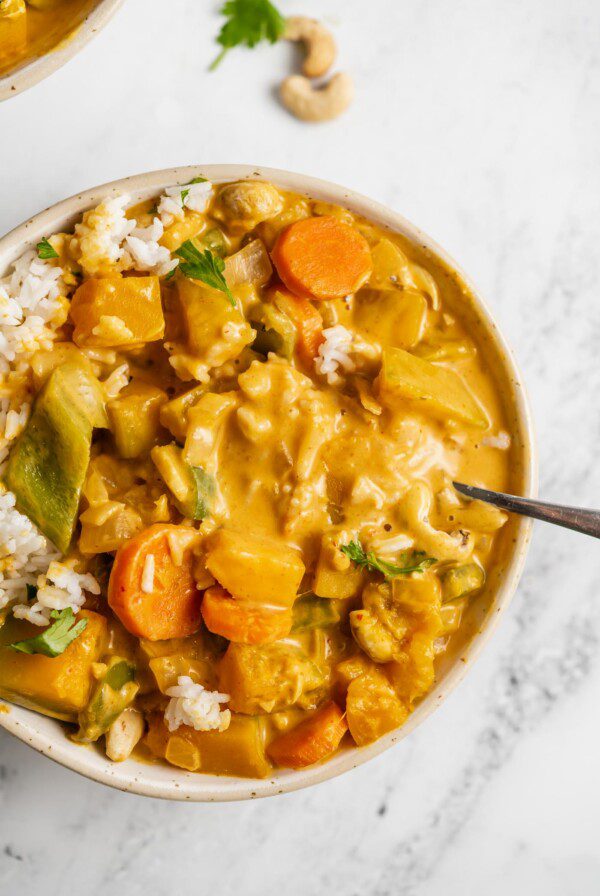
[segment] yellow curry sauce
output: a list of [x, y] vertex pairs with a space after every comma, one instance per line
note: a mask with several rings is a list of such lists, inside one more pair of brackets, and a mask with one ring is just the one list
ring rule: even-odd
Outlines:
[[[29, 422], [12, 451], [5, 480], [20, 509], [57, 545], [72, 568], [93, 575], [100, 586], [75, 617], [88, 623], [59, 656], [28, 655], [8, 647], [40, 631], [7, 613], [0, 635], [0, 695], [80, 726], [75, 737], [84, 742], [113, 738], [136, 722], [124, 752], [108, 749], [111, 758], [124, 758], [134, 748], [185, 769], [264, 778], [278, 765], [298, 768], [330, 757], [340, 744], [367, 745], [401, 724], [434, 682], [436, 669], [450, 646], [462, 643], [478, 619], [468, 605], [484, 606], [510, 546], [511, 529], [499, 510], [460, 497], [451, 485], [454, 478], [502, 490], [520, 488], [515, 426], [499, 364], [462, 281], [431, 253], [338, 207], [280, 191], [268, 184], [243, 182], [208, 189], [205, 209], [186, 207], [188, 184], [127, 211], [146, 241], [155, 225], [154, 259], [162, 246], [173, 259], [146, 266], [125, 249], [105, 254], [107, 204], [87, 213], [74, 235], [57, 234], [49, 240], [65, 284], [64, 321], [53, 345], [32, 355], [29, 387], [37, 396]], [[61, 430], [75, 429], [68, 457], [38, 457], [37, 434], [57, 412]], [[222, 696], [204, 716], [190, 689], [173, 693], [185, 680]], [[345, 274], [358, 277], [353, 292], [333, 297], [322, 293]], [[44, 462], [56, 489], [36, 494]], [[311, 218], [323, 223], [323, 245], [306, 244], [314, 230]], [[52, 496], [62, 484], [70, 496], [57, 509]], [[330, 240], [340, 240], [339, 256], [328, 255]], [[356, 240], [346, 259], [344, 239]], [[26, 480], [34, 463], [37, 483]]]
[[9, 72], [32, 59], [49, 53], [73, 33], [96, 4], [96, 0], [0, 0], [0, 76]]

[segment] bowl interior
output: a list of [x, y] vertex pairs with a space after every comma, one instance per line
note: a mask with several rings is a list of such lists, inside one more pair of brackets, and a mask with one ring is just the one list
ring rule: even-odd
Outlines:
[[80, 23], [71, 33], [47, 53], [24, 60], [13, 69], [0, 77], [0, 101], [10, 98], [28, 89], [61, 67], [84, 47], [107, 23], [124, 0], [91, 0], [89, 10]]
[[[170, 799], [216, 801], [254, 798], [299, 789], [335, 776], [369, 760], [412, 732], [441, 702], [467, 672], [510, 601], [520, 578], [530, 537], [531, 521], [516, 517], [508, 522], [504, 536], [509, 547], [483, 595], [472, 603], [460, 637], [454, 639], [438, 667], [436, 685], [420, 703], [404, 725], [366, 748], [345, 748], [326, 763], [301, 771], [280, 771], [267, 780], [249, 780], [190, 773], [167, 766], [130, 759], [120, 764], [111, 763], [98, 748], [78, 746], [69, 740], [61, 723], [20, 707], [0, 704], [0, 725], [42, 753], [85, 776], [126, 791]], [[507, 413], [515, 441], [516, 478], [520, 495], [535, 496], [537, 484], [536, 458], [530, 413], [520, 376], [508, 348], [475, 288], [452, 260], [431, 239], [394, 211], [343, 187], [306, 176], [278, 170], [236, 165], [206, 165], [172, 169], [131, 177], [93, 189], [58, 203], [20, 226], [0, 240], [0, 274], [29, 246], [57, 231], [71, 227], [83, 212], [108, 196], [127, 192], [136, 202], [150, 197], [173, 183], [186, 183], [199, 174], [216, 183], [241, 179], [265, 179], [279, 186], [321, 200], [343, 205], [379, 225], [402, 234], [439, 259], [457, 276], [474, 300], [467, 310], [489, 363], [507, 398]]]

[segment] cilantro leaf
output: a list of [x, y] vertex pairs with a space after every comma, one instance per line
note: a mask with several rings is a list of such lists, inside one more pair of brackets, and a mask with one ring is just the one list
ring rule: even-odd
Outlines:
[[10, 645], [13, 650], [28, 654], [39, 654], [53, 658], [61, 655], [64, 651], [83, 631], [87, 625], [87, 620], [83, 619], [72, 625], [75, 618], [71, 607], [59, 611], [53, 610], [50, 617], [57, 620], [38, 635], [26, 640], [14, 643]]
[[235, 307], [235, 300], [229, 288], [223, 275], [225, 264], [222, 258], [206, 249], [201, 253], [191, 241], [187, 240], [179, 248], [176, 253], [185, 263], [180, 263], [179, 268], [184, 275], [192, 279], [200, 280], [209, 286], [222, 292], [226, 295], [233, 307]]
[[36, 246], [37, 252], [39, 258], [44, 260], [58, 258], [59, 256], [50, 243], [47, 238], [44, 237]]
[[210, 67], [211, 71], [215, 70], [230, 48], [242, 45], [252, 48], [264, 39], [273, 44], [281, 38], [285, 29], [285, 19], [272, 3], [268, 0], [227, 0], [219, 12], [228, 19], [222, 27], [216, 41], [224, 48]]
[[206, 178], [200, 176], [191, 180], [186, 186], [186, 188], [181, 191], [181, 200], [183, 204], [189, 193], [189, 187], [195, 184], [207, 182]]
[[422, 551], [405, 552], [402, 556], [402, 567], [380, 559], [373, 551], [366, 552], [358, 539], [339, 548], [357, 567], [366, 569], [371, 572], [380, 572], [388, 581], [398, 576], [404, 576], [413, 573], [421, 573], [438, 561], [434, 557], [429, 557]]

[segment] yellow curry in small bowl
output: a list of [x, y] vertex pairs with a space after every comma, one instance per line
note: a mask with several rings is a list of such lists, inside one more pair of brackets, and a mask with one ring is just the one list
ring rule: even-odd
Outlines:
[[455, 478], [508, 490], [514, 483], [512, 419], [464, 284], [427, 250], [344, 209], [257, 180], [214, 185], [200, 176], [137, 205], [121, 194], [86, 212], [70, 233], [49, 234], [17, 261], [0, 284], [4, 367], [1, 372], [5, 437], [0, 446], [0, 696], [66, 722], [68, 735], [83, 744], [99, 743], [114, 762], [135, 756], [202, 773], [266, 778], [277, 768], [300, 769], [331, 758], [339, 748], [366, 746], [401, 726], [433, 685], [449, 644], [462, 637], [470, 606], [495, 579], [509, 548], [503, 512], [459, 496], [451, 484]]
[[0, 78], [25, 64], [31, 60], [49, 53], [69, 37], [81, 25], [86, 15], [97, 5], [97, 0], [0, 0]]

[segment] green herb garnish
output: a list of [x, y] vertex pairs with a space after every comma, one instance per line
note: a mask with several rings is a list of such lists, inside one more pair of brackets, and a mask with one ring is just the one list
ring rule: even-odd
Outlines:
[[14, 650], [28, 654], [40, 654], [52, 658], [61, 655], [68, 646], [83, 632], [87, 625], [87, 620], [83, 619], [72, 626], [75, 617], [71, 608], [67, 608], [60, 611], [53, 610], [50, 615], [56, 621], [38, 635], [26, 640], [14, 643], [9, 646]]
[[421, 573], [438, 561], [434, 558], [428, 557], [424, 551], [405, 552], [402, 556], [402, 565], [396, 565], [378, 558], [373, 551], [366, 552], [358, 539], [340, 547], [341, 551], [357, 566], [372, 572], [380, 572], [387, 581], [399, 576], [405, 576], [414, 573]]
[[164, 278], [164, 282], [171, 280], [175, 275], [178, 266], [175, 266]]
[[58, 258], [59, 256], [48, 240], [45, 236], [37, 245], [36, 247], [39, 258], [44, 260]]
[[214, 71], [231, 48], [242, 45], [252, 48], [264, 39], [273, 44], [281, 38], [285, 29], [285, 19], [269, 0], [226, 0], [220, 11], [228, 20], [222, 27], [216, 41], [224, 48], [211, 65], [209, 70]]
[[235, 307], [235, 300], [227, 284], [223, 275], [225, 264], [222, 258], [206, 249], [201, 253], [191, 241], [187, 239], [175, 253], [184, 261], [179, 266], [182, 273], [189, 278], [202, 281], [207, 285], [224, 293], [228, 298], [232, 306]]
[[184, 203], [186, 198], [189, 193], [189, 186], [200, 183], [207, 182], [206, 178], [200, 176], [193, 179], [186, 185], [188, 188], [181, 190], [181, 198], [182, 204]]

